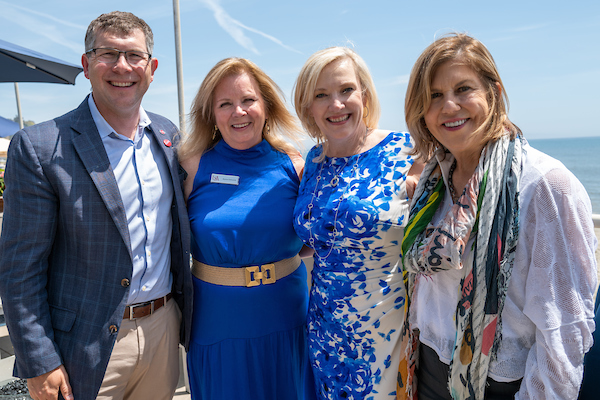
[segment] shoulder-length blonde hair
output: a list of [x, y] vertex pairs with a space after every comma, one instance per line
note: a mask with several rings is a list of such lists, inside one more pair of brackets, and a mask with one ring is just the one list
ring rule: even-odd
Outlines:
[[375, 87], [367, 65], [361, 57], [352, 49], [345, 47], [335, 46], [318, 51], [311, 55], [302, 68], [296, 81], [294, 93], [294, 104], [296, 112], [305, 130], [319, 143], [323, 143], [324, 149], [323, 154], [325, 154], [327, 144], [324, 136], [310, 115], [310, 108], [314, 100], [314, 94], [318, 79], [323, 69], [333, 62], [342, 59], [349, 59], [352, 63], [361, 87], [368, 113], [364, 119], [367, 128], [372, 129], [377, 128], [381, 112], [380, 106]]
[[468, 66], [477, 73], [486, 91], [489, 108], [485, 119], [481, 126], [477, 129], [476, 134], [480, 134], [482, 144], [499, 139], [508, 132], [512, 138], [521, 133], [520, 129], [508, 119], [507, 111], [509, 103], [507, 94], [492, 56], [486, 47], [478, 40], [464, 33], [453, 33], [438, 39], [428, 46], [415, 63], [410, 76], [405, 101], [405, 117], [408, 128], [416, 143], [414, 152], [427, 160], [433, 155], [435, 149], [442, 146], [429, 131], [426, 125], [424, 117], [431, 104], [431, 85], [437, 71], [442, 64], [449, 61], [455, 61]]
[[184, 160], [196, 154], [202, 154], [211, 148], [221, 139], [220, 134], [213, 138], [214, 128], [216, 122], [213, 107], [215, 89], [224, 78], [245, 73], [252, 77], [257, 83], [265, 104], [267, 122], [269, 126], [268, 134], [263, 131], [263, 138], [279, 151], [288, 154], [298, 153], [294, 146], [288, 142], [286, 138], [297, 144], [301, 131], [296, 118], [286, 109], [284, 94], [278, 86], [268, 75], [252, 62], [243, 58], [227, 58], [217, 63], [209, 72], [203, 81], [193, 102], [190, 115], [191, 125], [190, 133], [183, 138], [178, 150], [178, 156]]

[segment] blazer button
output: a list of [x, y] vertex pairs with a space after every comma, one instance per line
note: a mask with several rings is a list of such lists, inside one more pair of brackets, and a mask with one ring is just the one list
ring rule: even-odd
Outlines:
[[115, 325], [111, 325], [109, 328], [110, 333], [113, 334], [117, 333], [118, 331], [118, 327]]
[[129, 279], [125, 278], [123, 280], [122, 278], [121, 285], [126, 288], [130, 286], [130, 282]]

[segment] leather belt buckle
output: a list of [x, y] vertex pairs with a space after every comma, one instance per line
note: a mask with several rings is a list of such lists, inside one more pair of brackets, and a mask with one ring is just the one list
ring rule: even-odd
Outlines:
[[172, 297], [171, 292], [165, 296], [143, 303], [126, 306], [124, 317], [124, 319], [135, 320], [152, 314], [166, 304]]
[[246, 287], [251, 287], [258, 286], [261, 284], [271, 284], [276, 282], [275, 272], [274, 271], [275, 267], [274, 263], [257, 266], [253, 266], [247, 267], [245, 269]]
[[[151, 306], [152, 309], [154, 305], [154, 301], [150, 301], [150, 302], [126, 306], [129, 308], [129, 319], [130, 321], [144, 316], [149, 315], [153, 312], [148, 313], [147, 315], [146, 307]], [[143, 315], [137, 316], [135, 316], [136, 309], [139, 310], [138, 312]]]

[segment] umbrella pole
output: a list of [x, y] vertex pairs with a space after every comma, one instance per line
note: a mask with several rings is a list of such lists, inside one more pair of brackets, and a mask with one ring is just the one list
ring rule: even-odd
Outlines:
[[17, 105], [18, 117], [20, 129], [23, 129], [24, 125], [22, 116], [20, 98], [18, 84], [17, 82], [14, 82], [15, 92]]
[[179, 129], [184, 135], [186, 131], [185, 120], [184, 92], [183, 83], [182, 53], [181, 40], [180, 19], [179, 4], [179, 0], [173, 0], [174, 27], [175, 31], [176, 66], [178, 94], [179, 116]]

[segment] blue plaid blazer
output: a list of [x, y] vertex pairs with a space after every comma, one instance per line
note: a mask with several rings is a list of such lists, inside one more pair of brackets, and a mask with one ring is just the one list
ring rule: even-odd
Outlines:
[[[5, 173], [4, 211], [2, 233], [0, 240], [0, 294], [11, 339], [15, 352], [15, 375], [24, 378], [39, 376], [64, 363], [76, 399], [93, 399], [97, 396], [117, 334], [111, 326], [120, 327], [128, 295], [128, 288], [121, 285], [121, 280], [132, 277], [132, 255], [126, 215], [114, 175], [86, 99], [78, 108], [58, 118], [19, 131], [11, 141]], [[185, 173], [178, 163], [174, 149], [179, 137], [177, 128], [168, 120], [156, 114], [148, 113], [153, 123], [149, 127], [163, 149], [173, 181], [174, 197], [172, 208], [173, 231], [171, 244], [173, 283], [172, 293], [182, 312], [182, 342], [187, 346], [191, 326], [192, 288], [189, 264], [190, 230], [181, 185]], [[174, 144], [170, 147], [163, 144], [166, 138]]]

